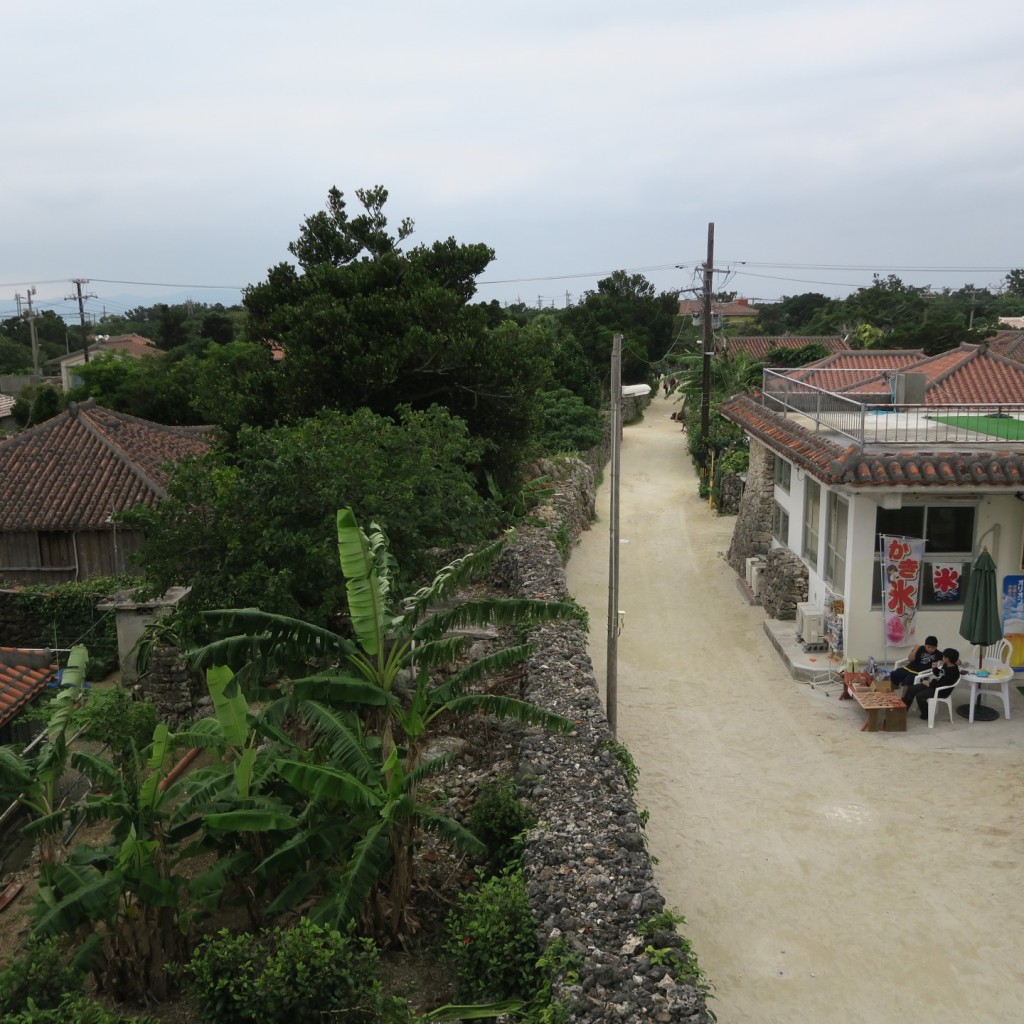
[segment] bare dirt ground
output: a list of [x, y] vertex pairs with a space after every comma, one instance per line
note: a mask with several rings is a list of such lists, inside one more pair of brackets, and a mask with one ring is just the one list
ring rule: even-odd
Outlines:
[[[638, 803], [651, 811], [648, 833], [659, 883], [668, 903], [687, 918], [681, 929], [690, 939], [715, 991], [710, 1004], [723, 1024], [792, 1024], [796, 1022], [943, 1024], [1019, 1022], [1024, 981], [1020, 942], [1024, 932], [1024, 720], [969, 724], [958, 716], [931, 729], [912, 712], [907, 733], [862, 733], [863, 711], [792, 679], [762, 630], [763, 609], [745, 605], [725, 558], [734, 519], [716, 516], [697, 495], [694, 474], [670, 400], [658, 397], [642, 423], [625, 429], [620, 482], [620, 607], [626, 612], [618, 659], [618, 739], [627, 745], [641, 769]], [[569, 590], [591, 611], [591, 657], [603, 686], [608, 592], [608, 479], [598, 500], [599, 521], [573, 553], [569, 567]]]

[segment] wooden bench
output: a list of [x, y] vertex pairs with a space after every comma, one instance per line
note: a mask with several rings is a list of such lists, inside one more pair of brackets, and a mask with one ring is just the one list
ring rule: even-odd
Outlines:
[[887, 690], [883, 691], [863, 688], [868, 682], [867, 673], [844, 673], [844, 690], [842, 698], [854, 699], [867, 712], [867, 719], [861, 731], [907, 731], [907, 707], [900, 696]]

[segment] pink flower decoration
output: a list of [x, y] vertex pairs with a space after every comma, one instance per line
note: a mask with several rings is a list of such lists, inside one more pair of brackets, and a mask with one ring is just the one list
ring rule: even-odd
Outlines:
[[904, 643], [906, 639], [906, 633], [904, 624], [902, 618], [897, 615], [889, 615], [886, 620], [886, 634], [888, 642], [894, 645], [899, 645]]

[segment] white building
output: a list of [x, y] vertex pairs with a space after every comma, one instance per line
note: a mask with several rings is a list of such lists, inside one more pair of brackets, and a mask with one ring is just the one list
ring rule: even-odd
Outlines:
[[[741, 503], [736, 536], [770, 538], [764, 547], [787, 549], [806, 566], [806, 593], [795, 597], [823, 611], [841, 610], [844, 656], [857, 659], [903, 656], [913, 641], [897, 644], [886, 634], [879, 535], [919, 536], [927, 542], [916, 607], [916, 641], [934, 633], [942, 646], [967, 647], [958, 632], [969, 567], [984, 546], [995, 560], [1001, 589], [1022, 583], [1019, 601], [1024, 601], [1022, 542], [1024, 538], [1024, 364], [971, 344], [927, 359], [913, 353], [845, 352], [796, 370], [765, 373], [763, 390], [727, 400], [721, 414], [744, 429], [751, 442], [751, 481]], [[962, 584], [955, 593], [941, 589], [959, 571]], [[745, 549], [738, 557], [765, 552]]]

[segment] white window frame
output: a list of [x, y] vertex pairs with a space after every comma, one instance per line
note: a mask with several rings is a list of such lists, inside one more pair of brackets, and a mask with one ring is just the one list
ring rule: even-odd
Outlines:
[[788, 547], [789, 541], [789, 510], [783, 505], [777, 501], [773, 501], [772, 530], [772, 537], [781, 544]]
[[833, 491], [828, 491], [827, 508], [824, 579], [836, 594], [841, 594], [845, 591], [846, 575], [846, 558], [849, 528], [849, 500]]
[[[807, 477], [804, 484], [803, 525], [801, 544], [801, 556], [817, 571], [821, 551], [820, 538], [821, 494], [821, 486], [818, 482]], [[809, 515], [809, 506], [812, 493], [815, 495], [815, 513], [813, 517]]]

